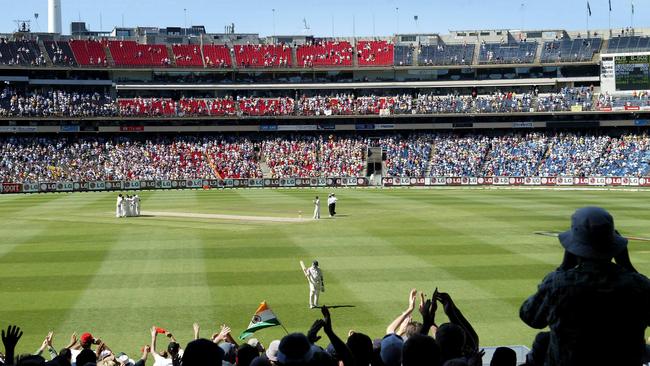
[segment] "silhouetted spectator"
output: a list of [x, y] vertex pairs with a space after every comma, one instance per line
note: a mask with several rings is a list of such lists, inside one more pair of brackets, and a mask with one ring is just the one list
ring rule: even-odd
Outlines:
[[[650, 281], [644, 276], [621, 265], [612, 263], [613, 258], [627, 257], [627, 240], [615, 231], [613, 218], [606, 210], [596, 207], [587, 207], [576, 210], [571, 219], [571, 229], [561, 234], [559, 240], [566, 251], [575, 256], [577, 265], [567, 269], [561, 268], [547, 275], [539, 286], [537, 293], [525, 301], [520, 310], [520, 318], [530, 326], [539, 329], [550, 326], [550, 341], [546, 365], [640, 365], [645, 351], [644, 331], [650, 323]], [[601, 336], [605, 326], [610, 337]]]

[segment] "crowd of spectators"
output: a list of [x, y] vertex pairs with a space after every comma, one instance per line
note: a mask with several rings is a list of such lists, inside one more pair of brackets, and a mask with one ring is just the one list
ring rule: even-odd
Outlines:
[[0, 64], [8, 65], [12, 66], [16, 65], [23, 66], [42, 66], [46, 65], [46, 58], [41, 52], [36, 42], [32, 41], [24, 40], [9, 41], [4, 38], [0, 38]]
[[108, 94], [76, 92], [57, 89], [40, 89], [27, 91], [5, 86], [0, 97], [0, 116], [23, 117], [61, 116], [74, 117], [99, 116], [141, 117], [188, 116], [320, 116], [343, 115], [458, 114], [520, 113], [529, 112], [567, 112], [577, 108], [581, 111], [591, 111], [609, 107], [634, 106], [639, 108], [650, 106], [650, 99], [645, 91], [628, 96], [612, 96], [608, 94], [601, 94], [596, 98], [591, 87], [563, 88], [557, 93], [538, 94], [535, 90], [527, 92], [495, 91], [490, 94], [473, 95], [461, 95], [452, 93], [445, 95], [430, 93], [383, 95], [358, 95], [342, 93], [327, 95], [302, 96], [296, 99], [284, 96], [276, 97], [249, 97], [245, 96], [209, 97], [182, 97], [178, 99], [145, 97], [125, 98], [115, 98]]
[[429, 163], [431, 152], [431, 144], [430, 142], [431, 136], [426, 135], [414, 135], [404, 138], [398, 135], [394, 137], [384, 138], [380, 140], [381, 147], [385, 149], [387, 157], [386, 162], [387, 175], [398, 177], [424, 176]]
[[262, 68], [277, 67], [286, 67], [291, 64], [292, 60], [291, 53], [291, 48], [285, 44], [278, 44], [276, 45], [235, 45], [232, 51], [234, 53], [237, 66], [245, 68], [251, 67], [255, 68], [264, 67]]
[[323, 136], [307, 137], [302, 135], [290, 138], [284, 138], [280, 137], [263, 141], [261, 145], [262, 160], [267, 164], [271, 178], [296, 177], [319, 177], [360, 176], [364, 168], [363, 162], [366, 144], [363, 139], [347, 137]]
[[572, 134], [562, 133], [549, 140], [549, 146], [546, 155], [541, 159], [538, 171], [541, 176], [593, 176], [601, 174], [598, 170], [599, 160], [603, 155], [605, 147], [609, 145], [611, 138], [603, 135], [577, 134]]
[[[420, 365], [443, 366], [463, 365], [468, 366], [480, 366], [485, 352], [479, 349], [479, 337], [471, 324], [449, 294], [435, 290], [430, 297], [414, 289], [409, 292], [407, 308], [388, 325], [384, 334], [375, 339], [357, 330], [348, 332], [345, 341], [333, 330], [334, 320], [328, 306], [322, 306], [320, 313], [309, 329], [303, 333], [299, 332], [290, 333], [265, 345], [257, 339], [251, 338], [243, 341], [235, 339], [229, 326], [222, 324], [215, 333], [202, 338], [201, 333], [206, 331], [197, 323], [193, 323], [193, 337], [184, 347], [168, 329], [152, 326], [147, 333], [150, 340], [135, 353], [119, 352], [110, 346], [110, 339], [101, 339], [88, 332], [72, 335], [66, 346], [56, 349], [54, 332], [47, 332], [41, 345], [33, 354], [16, 354], [16, 346], [24, 334], [20, 327], [11, 325], [1, 333], [5, 353], [0, 355], [0, 365], [11, 366], [43, 365], [62, 366], [143, 366], [153, 358], [153, 365], [190, 366], [219, 365], [238, 366], [352, 366], [356, 365], [377, 366], [416, 366]], [[516, 351], [502, 346], [496, 351], [491, 361], [494, 366], [516, 366]], [[447, 322], [442, 322], [436, 316], [443, 312]], [[167, 346], [160, 346], [160, 337], [168, 341]]]
[[41, 92], [36, 91], [25, 93], [6, 87], [0, 94], [0, 117], [53, 117], [57, 116], [76, 117], [115, 116], [119, 113], [114, 100], [107, 94], [101, 94], [97, 92], [67, 92], [60, 90], [49, 90]]
[[573, 88], [563, 87], [559, 93], [551, 93], [543, 95], [539, 95], [537, 99], [537, 107], [536, 111], [545, 112], [571, 111], [573, 107], [579, 107], [581, 110], [586, 111], [593, 110], [593, 98], [594, 100], [593, 88], [589, 87], [581, 87]]
[[442, 134], [434, 136], [432, 143], [432, 150], [429, 176], [453, 176], [457, 177], [468, 176], [480, 176], [486, 154], [490, 147], [490, 141], [488, 137], [480, 135], [458, 136], [451, 134]]
[[614, 137], [599, 133], [548, 133], [508, 134], [493, 136], [483, 134], [425, 133], [408, 135], [388, 134], [375, 141], [365, 137], [344, 135], [306, 135], [245, 137], [203, 136], [180, 135], [175, 137], [84, 137], [76, 139], [65, 137], [7, 137], [0, 140], [0, 180], [9, 182], [123, 180], [148, 180], [204, 178], [319, 177], [360, 176], [364, 174], [367, 147], [378, 145], [386, 152], [386, 175], [403, 177], [444, 176], [578, 176], [647, 176], [650, 172], [650, 136], [643, 134], [630, 134]]
[[[339, 66], [352, 66], [353, 47], [348, 41], [333, 41], [317, 40], [307, 44], [298, 46], [296, 50], [296, 55], [300, 67]], [[374, 53], [370, 52], [368, 53], [374, 55]]]

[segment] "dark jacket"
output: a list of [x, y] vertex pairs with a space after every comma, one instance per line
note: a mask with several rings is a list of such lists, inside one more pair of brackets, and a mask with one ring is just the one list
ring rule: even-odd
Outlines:
[[635, 366], [641, 365], [645, 345], [644, 334], [646, 328], [650, 323], [650, 280], [643, 275], [629, 271], [613, 263], [605, 262], [584, 262], [568, 270], [559, 270], [548, 274], [539, 286], [537, 293], [525, 301], [520, 310], [520, 318], [531, 327], [539, 329], [550, 326], [551, 335], [546, 365], [583, 365], [596, 366], [600, 365]]

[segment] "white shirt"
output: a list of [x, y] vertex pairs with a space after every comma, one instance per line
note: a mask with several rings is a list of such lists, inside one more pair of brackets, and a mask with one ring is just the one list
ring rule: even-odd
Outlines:
[[316, 287], [320, 287], [323, 278], [322, 275], [320, 268], [312, 265], [312, 266], [307, 269], [307, 278], [310, 284], [316, 286]]

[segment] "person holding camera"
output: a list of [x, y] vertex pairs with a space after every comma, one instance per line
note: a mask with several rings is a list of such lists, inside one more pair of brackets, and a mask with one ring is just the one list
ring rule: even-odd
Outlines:
[[641, 365], [646, 351], [644, 335], [646, 329], [650, 324], [650, 280], [635, 270], [630, 261], [627, 247], [628, 241], [615, 230], [613, 217], [605, 210], [597, 207], [587, 207], [576, 210], [572, 217], [571, 229], [559, 235], [559, 240], [565, 250], [564, 262], [557, 270], [547, 275], [539, 286], [537, 292], [524, 302], [520, 310], [520, 318], [528, 325], [537, 329], [550, 328], [550, 339], [544, 365], [637, 365]]

